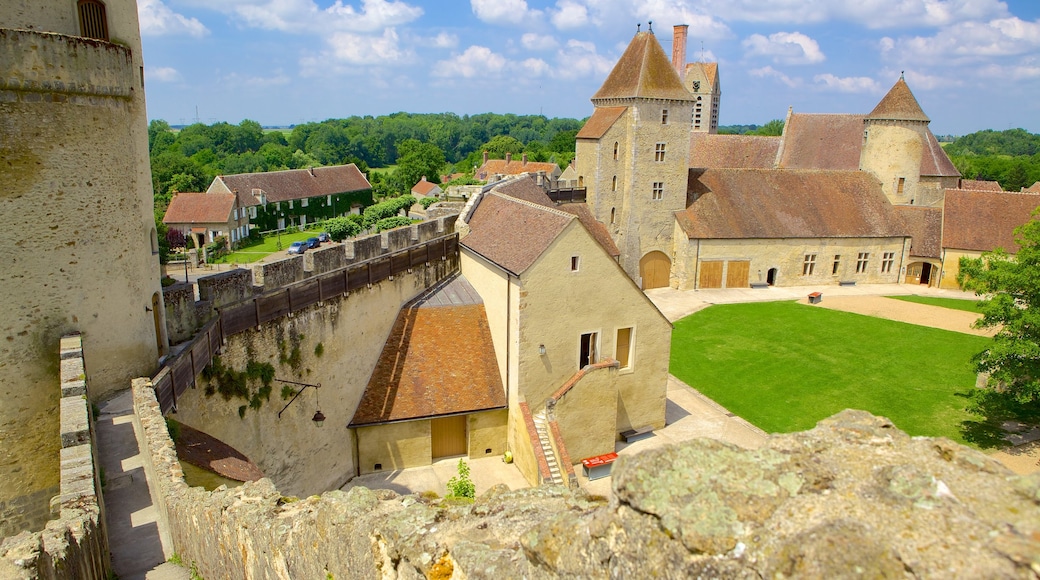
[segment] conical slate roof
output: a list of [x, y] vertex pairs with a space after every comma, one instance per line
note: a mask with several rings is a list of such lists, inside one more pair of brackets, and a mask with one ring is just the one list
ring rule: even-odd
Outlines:
[[644, 98], [679, 100], [693, 100], [692, 96], [683, 86], [668, 57], [652, 33], [646, 32], [638, 32], [633, 39], [599, 90], [592, 98], [594, 102], [599, 99]]
[[867, 119], [875, 119], [931, 122], [925, 114], [902, 76], [892, 88], [867, 117]]

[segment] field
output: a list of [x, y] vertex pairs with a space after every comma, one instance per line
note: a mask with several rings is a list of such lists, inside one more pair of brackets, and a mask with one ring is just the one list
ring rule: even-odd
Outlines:
[[896, 426], [912, 435], [944, 436], [967, 445], [961, 423], [975, 419], [964, 410], [976, 378], [969, 360], [990, 342], [986, 338], [825, 309], [811, 308], [792, 302], [715, 305], [676, 322], [673, 334], [670, 373], [767, 432], [791, 432], [812, 428], [816, 422], [846, 408], [861, 409], [890, 418]]
[[978, 313], [982, 312], [977, 306], [975, 300], [947, 298], [913, 295], [903, 295], [901, 296], [886, 296], [889, 298], [921, 304]]

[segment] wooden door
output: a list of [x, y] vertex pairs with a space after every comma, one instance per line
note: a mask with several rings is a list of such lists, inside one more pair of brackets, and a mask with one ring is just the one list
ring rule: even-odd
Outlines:
[[722, 288], [723, 268], [724, 262], [718, 261], [712, 262], [701, 262], [699, 275], [698, 288], [703, 288], [707, 289], [714, 288]]
[[450, 417], [431, 419], [431, 443], [433, 459], [467, 454], [467, 415], [460, 415]]
[[726, 277], [726, 288], [749, 288], [749, 281], [750, 261], [729, 261]]
[[663, 253], [656, 250], [645, 255], [640, 261], [640, 275], [642, 279], [642, 287], [644, 290], [669, 286], [670, 270], [671, 266], [670, 259]]

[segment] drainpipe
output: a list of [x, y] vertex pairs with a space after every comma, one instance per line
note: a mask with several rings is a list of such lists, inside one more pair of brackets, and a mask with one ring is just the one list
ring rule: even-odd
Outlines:
[[510, 353], [512, 344], [511, 339], [510, 327], [511, 317], [511, 294], [510, 289], [511, 275], [507, 270], [506, 287], [507, 306], [506, 311], [506, 352], [505, 365], [506, 367], [505, 382], [507, 407], [509, 403], [510, 387]]
[[697, 238], [697, 246], [695, 262], [694, 277], [694, 290], [699, 290], [699, 271], [700, 265], [699, 261], [701, 240]]
[[903, 250], [901, 254], [900, 266], [897, 272], [898, 277], [896, 282], [899, 284], [904, 284], [906, 275], [904, 269], [903, 269], [906, 264], [906, 260], [909, 250], [907, 246], [907, 238], [904, 238], [903, 246]]

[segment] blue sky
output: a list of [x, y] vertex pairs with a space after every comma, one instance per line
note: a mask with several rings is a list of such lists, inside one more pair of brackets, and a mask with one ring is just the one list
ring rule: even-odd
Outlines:
[[760, 124], [785, 115], [789, 105], [797, 112], [868, 113], [902, 73], [932, 121], [933, 133], [963, 135], [977, 130], [1021, 127], [1040, 134], [1040, 2], [1033, 0], [355, 0], [138, 0], [144, 48], [149, 118], [180, 124], [199, 119], [206, 123], [252, 119], [266, 125], [282, 125], [358, 115], [378, 115], [396, 112], [512, 113], [583, 118], [593, 112], [589, 97], [596, 91], [641, 23], [645, 31], [648, 20], [667, 54], [671, 52], [672, 24], [689, 24], [688, 60], [719, 61], [722, 93], [720, 124]]

